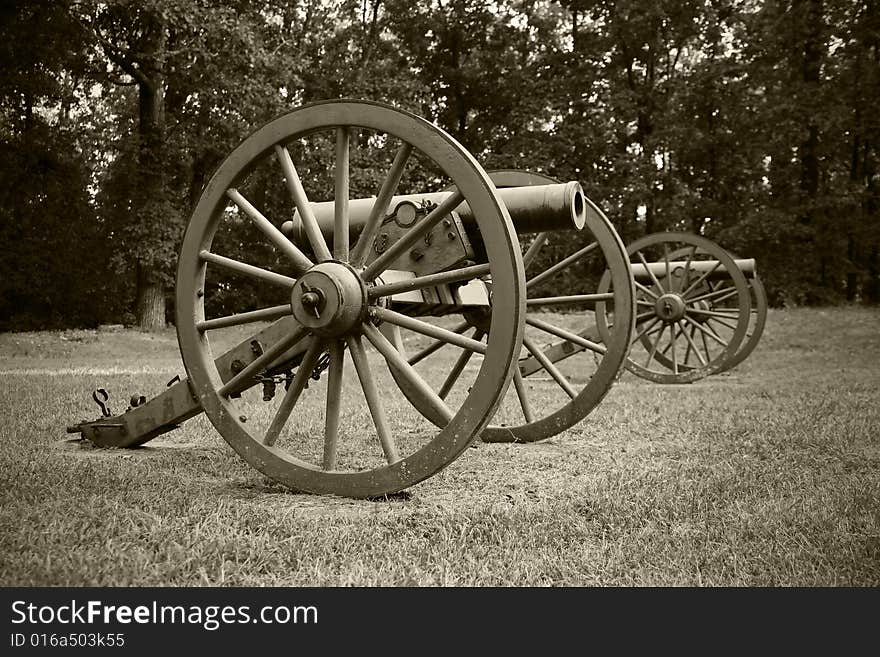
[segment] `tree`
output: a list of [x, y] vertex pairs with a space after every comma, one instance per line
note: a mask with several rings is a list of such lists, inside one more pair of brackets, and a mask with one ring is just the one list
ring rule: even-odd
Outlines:
[[136, 286], [135, 320], [142, 329], [155, 329], [165, 326], [166, 300], [174, 274], [177, 247], [190, 212], [210, 171], [242, 136], [285, 106], [285, 95], [298, 95], [285, 78], [286, 66], [297, 54], [272, 48], [273, 38], [285, 24], [276, 18], [291, 10], [287, 3], [215, 2], [192, 3], [187, 0], [78, 2], [73, 12], [93, 46], [94, 78], [105, 85], [121, 89], [114, 99], [119, 118], [118, 140], [107, 146], [115, 150], [102, 187], [102, 203], [120, 246], [114, 261], [117, 271], [134, 274]]
[[175, 22], [187, 16], [178, 2], [159, 0], [141, 3], [116, 0], [109, 2], [82, 2], [73, 8], [73, 14], [102, 56], [101, 82], [137, 87], [136, 142], [133, 159], [126, 162], [123, 178], [131, 183], [123, 188], [128, 200], [115, 205], [115, 219], [126, 246], [125, 255], [131, 259], [136, 278], [136, 322], [142, 329], [159, 329], [165, 326], [165, 289], [170, 276], [168, 244], [169, 227], [180, 223], [180, 216], [166, 186], [167, 156], [165, 152], [166, 122], [165, 103], [170, 31]]
[[832, 88], [833, 68], [829, 67], [829, 38], [828, 19], [823, 0], [768, 1], [745, 17], [744, 64], [749, 70], [749, 93], [757, 98], [758, 118], [755, 137], [761, 148], [756, 154], [763, 158], [763, 165], [754, 164], [756, 172], [761, 168], [766, 190], [765, 200], [738, 229], [748, 248], [759, 255], [763, 272], [768, 275], [768, 290], [775, 302], [812, 303], [833, 302], [839, 294], [844, 268], [840, 258], [840, 239], [844, 235], [835, 219], [834, 148], [838, 137], [835, 128], [841, 108]]
[[[118, 321], [126, 306], [144, 329], [164, 325], [179, 245], [188, 218], [213, 170], [247, 133], [291, 107], [326, 98], [351, 97], [386, 101], [434, 121], [463, 143], [488, 168], [518, 168], [581, 181], [589, 197], [607, 212], [625, 242], [661, 229], [701, 232], [742, 256], [755, 257], [773, 303], [880, 301], [880, 201], [877, 181], [880, 87], [880, 16], [876, 0], [853, 3], [846, 0], [694, 0], [648, 4], [631, 0], [436, 0], [418, 5], [397, 0], [143, 0], [31, 0], [6, 3], [0, 10], [0, 150], [0, 238], [16, 249], [0, 266], [0, 322], [5, 326]], [[352, 145], [353, 195], [374, 195], [387, 169], [380, 145], [366, 142]], [[295, 152], [299, 172], [318, 201], [333, 193], [326, 174], [332, 151]], [[249, 192], [272, 217], [289, 209], [275, 170], [250, 173]], [[217, 235], [236, 258], [269, 257], [244, 228], [240, 236]], [[412, 169], [406, 183], [416, 192], [429, 176]], [[256, 286], [245, 293], [259, 306], [262, 290]]]
[[834, 66], [833, 95], [841, 105], [835, 127], [838, 147], [835, 156], [842, 164], [834, 169], [839, 201], [835, 209], [841, 231], [845, 232], [845, 296], [848, 301], [862, 300], [875, 303], [880, 302], [880, 186], [878, 182], [878, 148], [880, 144], [880, 118], [875, 109], [880, 101], [880, 8], [876, 2], [851, 3], [827, 1], [835, 56], [830, 64]]
[[[0, 239], [8, 248], [0, 264], [0, 327], [28, 329], [93, 322], [113, 314], [114, 288], [100, 272], [104, 252], [102, 234], [89, 199], [89, 154], [83, 135], [78, 106], [84, 91], [82, 50], [76, 25], [68, 18], [66, 2], [44, 1], [6, 3], [0, 13], [0, 109], [3, 117], [0, 132]], [[56, 48], [57, 43], [69, 44], [70, 48]]]

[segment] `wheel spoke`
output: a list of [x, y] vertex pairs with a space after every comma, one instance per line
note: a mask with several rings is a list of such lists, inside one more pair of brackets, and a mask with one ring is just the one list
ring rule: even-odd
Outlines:
[[665, 356], [669, 351], [678, 337], [678, 333], [674, 330], [677, 326], [670, 325], [671, 330], [670, 335], [671, 339], [669, 343], [659, 352], [660, 356]]
[[527, 280], [526, 289], [536, 285], [546, 279], [554, 275], [561, 270], [567, 267], [581, 258], [595, 250], [598, 246], [598, 242], [593, 242], [555, 264], [546, 270]]
[[333, 250], [335, 259], [345, 262], [349, 257], [349, 198], [350, 176], [349, 168], [350, 160], [350, 133], [347, 128], [339, 127], [336, 133], [336, 162], [334, 190], [335, 196]]
[[660, 331], [652, 345], [645, 363], [644, 367], [648, 369], [651, 361], [654, 357], [658, 348], [664, 332], [667, 326], [666, 324], [663, 324]]
[[237, 314], [196, 322], [196, 328], [201, 331], [223, 328], [261, 321], [268, 321], [292, 314], [292, 308], [291, 304], [285, 304]]
[[685, 351], [683, 359], [683, 365], [687, 366], [689, 361], [690, 355], [692, 348], [692, 341], [693, 337], [687, 335], [687, 327], [684, 327], [681, 320], [676, 321], [676, 326], [681, 329], [681, 333], [687, 341], [687, 345]]
[[696, 297], [691, 297], [686, 300], [690, 303], [695, 303], [701, 301], [706, 301], [713, 300], [713, 303], [717, 305], [730, 298], [738, 294], [737, 288], [731, 288], [723, 287], [701, 295]]
[[555, 326], [549, 323], [527, 315], [526, 322], [527, 324], [546, 332], [578, 345], [597, 354], [603, 355], [607, 352], [607, 348], [603, 345], [589, 340], [581, 336], [561, 328]]
[[721, 266], [721, 260], [716, 260], [713, 266], [705, 271], [696, 279], [692, 282], [688, 288], [681, 293], [681, 295], [686, 301], [690, 302], [689, 293], [695, 289], [715, 271]]
[[416, 223], [393, 244], [366, 267], [362, 275], [365, 280], [372, 280], [388, 267], [391, 263], [408, 250], [445, 217], [459, 205], [463, 202], [464, 198], [460, 191], [456, 189], [436, 207]]
[[641, 251], [637, 251], [636, 254], [647, 272], [653, 283], [661, 292], [667, 291], [657, 278], [649, 266], [644, 256]]
[[725, 321], [716, 317], [711, 317], [706, 320], [707, 325], [713, 322], [717, 323], [733, 331], [736, 331], [737, 325]]
[[652, 311], [643, 312], [636, 315], [636, 324], [643, 322], [649, 318], [655, 315], [655, 313], [652, 309]]
[[329, 261], [332, 257], [318, 223], [289, 152], [285, 146], [275, 145], [276, 156], [282, 168], [290, 195], [300, 215], [302, 225], [314, 253], [319, 261]]
[[236, 189], [227, 189], [227, 195], [257, 226], [283, 254], [291, 260], [296, 274], [302, 274], [313, 266], [311, 260], [259, 211], [244, 197]]
[[635, 287], [642, 291], [651, 297], [655, 300], [659, 299], [659, 295], [638, 281], [634, 281]]
[[569, 382], [564, 376], [547, 357], [539, 347], [529, 338], [525, 336], [523, 338], [523, 344], [526, 348], [566, 393], [572, 399], [576, 398], [577, 394]]
[[688, 342], [688, 346], [685, 355], [684, 361], [686, 365], [691, 351], [692, 349], [703, 367], [707, 366], [707, 362], [701, 355], [693, 339], [693, 333], [694, 329], [691, 329], [691, 333], [689, 336], [680, 319], [677, 323], [682, 329], [682, 333]]
[[714, 318], [737, 319], [739, 315], [738, 313], [733, 311], [725, 312], [689, 307], [687, 310], [688, 313], [692, 313]]
[[[440, 340], [436, 340], [435, 342], [408, 358], [407, 362], [411, 365], [414, 365], [437, 351], [441, 348], [450, 343]], [[463, 333], [470, 325], [468, 322], [463, 322], [450, 330], [455, 333]]]
[[408, 159], [412, 151], [412, 146], [408, 143], [403, 143], [396, 154], [388, 173], [382, 185], [359, 238], [355, 245], [351, 255], [351, 265], [357, 268], [363, 266], [372, 243], [375, 238], [375, 234], [387, 213], [390, 202], [400, 182]]
[[[443, 383], [437, 395], [444, 401], [463, 371], [472, 356], [474, 352], [467, 350], [462, 351]], [[480, 329], [476, 329], [471, 337], [476, 340], [481, 339], [484, 334]]]
[[227, 269], [246, 276], [257, 278], [263, 281], [290, 289], [294, 287], [296, 283], [296, 279], [251, 265], [246, 263], [213, 253], [206, 250], [202, 250], [199, 255], [201, 260]]
[[717, 342], [725, 347], [729, 346], [729, 342], [726, 342], [719, 336], [713, 331], [696, 322], [689, 317], [685, 315], [684, 319], [693, 325], [705, 335], [711, 338]]
[[709, 349], [705, 334], [701, 332], [700, 335], [707, 361], [711, 361], [712, 359], [710, 353], [710, 349]]
[[274, 344], [242, 370], [219, 388], [218, 393], [225, 396], [237, 393], [249, 387], [254, 383], [254, 377], [272, 364], [276, 359], [293, 346], [308, 335], [308, 329], [300, 326], [297, 330]]
[[486, 353], [486, 344], [418, 319], [383, 308], [376, 307], [371, 310], [376, 318], [412, 331], [482, 354]]
[[330, 360], [328, 374], [323, 461], [323, 470], [332, 470], [336, 469], [340, 418], [344, 364], [344, 352], [343, 343], [335, 339], [331, 344], [329, 350]]
[[575, 295], [571, 295], [550, 297], [528, 298], [527, 305], [532, 306], [536, 306], [556, 304], [569, 304], [586, 303], [602, 301], [614, 301], [614, 293], [602, 293]]
[[549, 232], [543, 232], [538, 234], [523, 256], [523, 266], [525, 270], [537, 256], [540, 251], [545, 244], [550, 234]]
[[638, 341], [643, 337], [649, 335], [654, 332], [650, 329], [660, 322], [660, 318], [655, 318], [650, 322], [637, 334], [632, 338], [631, 343], [632, 345]]
[[[703, 321], [704, 326], [720, 337], [727, 337], [732, 340], [739, 329], [739, 325], [725, 322], [716, 318], [710, 318], [704, 322]], [[743, 340], [747, 337], [748, 331], [748, 325], [744, 334]], [[725, 328], [719, 329], [717, 325], [720, 325]]]
[[392, 437], [389, 429], [386, 415], [360, 335], [346, 336], [346, 341], [369, 409], [376, 429], [378, 438], [388, 463], [392, 464], [400, 460], [396, 445]]
[[513, 380], [515, 388], [520, 404], [525, 422], [530, 423], [534, 422], [535, 417], [528, 399], [527, 393], [523, 377], [519, 367], [515, 367], [513, 373]]
[[679, 291], [683, 289], [689, 285], [690, 279], [690, 269], [691, 263], [693, 259], [696, 255], [696, 245], [692, 245], [689, 251], [684, 267], [684, 277], [683, 281], [679, 287]]
[[399, 293], [412, 291], [440, 285], [478, 278], [490, 274], [490, 265], [486, 263], [452, 270], [389, 283], [385, 283], [368, 288], [368, 298], [374, 299]]
[[671, 347], [672, 353], [673, 373], [677, 375], [679, 372], [678, 368], [677, 353], [677, 341], [678, 335], [676, 331], [677, 327], [672, 325], [670, 328], [670, 342], [669, 346]]
[[363, 326], [364, 334], [385, 359], [389, 367], [394, 369], [396, 374], [401, 377], [409, 388], [417, 394], [431, 406], [431, 410], [440, 416], [447, 423], [451, 420], [454, 414], [444, 402], [422, 378], [406, 361], [399, 352], [376, 327], [367, 322]]
[[325, 341], [315, 338], [309, 346], [300, 363], [290, 386], [287, 390], [277, 411], [263, 439], [263, 443], [268, 446], [274, 445], [277, 440], [293, 409], [306, 385], [325, 346]]

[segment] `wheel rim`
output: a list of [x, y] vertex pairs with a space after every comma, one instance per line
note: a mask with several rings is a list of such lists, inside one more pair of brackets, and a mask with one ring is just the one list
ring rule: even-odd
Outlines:
[[[573, 266], [611, 271], [612, 288], [606, 291], [608, 301], [595, 301], [596, 288], [588, 283], [574, 295], [554, 297], [567, 314], [543, 313], [538, 309], [551, 305], [550, 298], [540, 295], [528, 299], [525, 346], [514, 372], [514, 381], [490, 425], [480, 434], [484, 442], [532, 442], [549, 438], [579, 423], [600, 403], [612, 386], [627, 354], [633, 323], [633, 285], [625, 248], [609, 221], [595, 205], [585, 198], [588, 207], [585, 229], [592, 237], [584, 248], [566, 249], [565, 256], [544, 271], [534, 271], [525, 284], [534, 287]], [[489, 171], [491, 180], [498, 188], [553, 184], [561, 182], [545, 175], [515, 170]], [[464, 372], [471, 360], [469, 352], [460, 351], [440, 389], [442, 394], [452, 394], [456, 387], [466, 387], [470, 380]], [[604, 314], [606, 305], [618, 309], [620, 322], [609, 329], [605, 340], [600, 342], [592, 318], [594, 312]], [[471, 314], [457, 327], [474, 339], [481, 339], [491, 324], [486, 318]], [[541, 233], [536, 236], [524, 256], [527, 269], [553, 234]], [[410, 399], [436, 422], [437, 418], [423, 402], [414, 396]], [[427, 364], [435, 356], [428, 354], [423, 358]]]
[[[751, 307], [747, 282], [729, 254], [709, 240], [692, 234], [669, 232], [648, 235], [630, 245], [627, 249], [633, 269], [642, 272], [643, 281], [636, 279], [636, 325], [626, 364], [626, 369], [643, 378], [660, 383], [690, 383], [719, 371], [739, 348], [748, 329]], [[714, 277], [720, 277], [730, 289], [716, 295], [702, 287]], [[721, 297], [726, 305], [721, 308], [711, 306]], [[686, 253], [684, 261], [673, 259], [677, 253]], [[603, 322], [600, 317], [600, 327], [604, 332]]]
[[[182, 357], [193, 389], [210, 421], [240, 456], [265, 475], [296, 490], [360, 497], [376, 496], [402, 490], [434, 474], [455, 459], [484, 428], [511, 379], [511, 362], [520, 349], [524, 311], [524, 282], [518, 242], [509, 217], [486, 173], [458, 143], [433, 125], [413, 115], [381, 104], [361, 101], [330, 101], [306, 106], [274, 120], [252, 134], [226, 158], [207, 185], [188, 225], [181, 251], [177, 280], [177, 328]], [[354, 140], [366, 147], [398, 146], [394, 160], [384, 171], [378, 199], [388, 199], [412, 166], [414, 179], [430, 171], [456, 186], [462, 196], [426, 214], [424, 221], [438, 220], [463, 199], [471, 206], [481, 238], [493, 286], [493, 315], [500, 315], [484, 348], [486, 353], [470, 393], [454, 407], [437, 405], [449, 419], [445, 426], [413, 441], [394, 432], [398, 417], [382, 409], [401, 395], [384, 393], [383, 380], [363, 346], [370, 344], [378, 351], [380, 364], [395, 355], [374, 325], [401, 320], [382, 295], [372, 296], [389, 264], [392, 248], [370, 261], [373, 239], [346, 240], [338, 236], [347, 235], [349, 190], [359, 184], [349, 168]], [[236, 375], [221, 371], [207, 333], [255, 318], [287, 322], [282, 339]], [[282, 177], [298, 211], [308, 240], [303, 248], [294, 247], [245, 195], [232, 191], [266, 171], [265, 180]], [[277, 305], [205, 320], [206, 296], [223, 297], [209, 285], [229, 270], [246, 279], [277, 285], [286, 298]], [[321, 164], [322, 144], [336, 144], [329, 185], [335, 204], [332, 246], [302, 206], [310, 203], [290, 150]], [[241, 226], [256, 227], [271, 245], [271, 258], [283, 261], [291, 276], [231, 259], [212, 251], [213, 243]], [[298, 349], [298, 369], [278, 403], [265, 417], [248, 417], [240, 388], [251, 394], [255, 376], [268, 376], [279, 361]], [[357, 463], [354, 446], [341, 457], [346, 434], [345, 387], [351, 380], [359, 384], [374, 429], [363, 462]], [[323, 435], [307, 447], [299, 423], [308, 423], [305, 386], [328, 356], [330, 364], [324, 401]], [[419, 240], [425, 233], [413, 227], [404, 237]], [[355, 366], [345, 368], [345, 350]], [[388, 206], [376, 215], [380, 222]], [[306, 318], [317, 311], [314, 323]], [[421, 385], [410, 376], [409, 384]]]
[[760, 340], [766, 324], [768, 308], [766, 292], [764, 287], [758, 276], [748, 279], [751, 303], [751, 315], [752, 319], [745, 337], [735, 355], [731, 358], [719, 369], [718, 373], [727, 371], [740, 364], [753, 352]]

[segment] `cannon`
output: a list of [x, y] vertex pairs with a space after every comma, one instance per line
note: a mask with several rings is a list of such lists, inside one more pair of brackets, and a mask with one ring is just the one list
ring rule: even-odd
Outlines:
[[[536, 180], [496, 184], [467, 151], [444, 131], [412, 114], [374, 101], [334, 100], [303, 106], [260, 127], [229, 154], [207, 183], [188, 223], [179, 255], [175, 290], [177, 338], [186, 375], [150, 401], [136, 395], [126, 413], [99, 417], [67, 428], [99, 446], [139, 446], [203, 412], [224, 440], [250, 465], [273, 480], [297, 491], [370, 498], [401, 491], [435, 474], [457, 458], [479, 436], [551, 435], [584, 415], [577, 392], [545, 428], [522, 399], [523, 344], [531, 359], [542, 360], [543, 352], [524, 336], [529, 306], [575, 303], [569, 299], [528, 298], [524, 267], [542, 243], [536, 239], [523, 256], [517, 234], [575, 229], [588, 225], [596, 238], [589, 251], [602, 251], [611, 272], [605, 291], [578, 295], [577, 303], [586, 303], [617, 319], [606, 323], [604, 344], [583, 337], [579, 342], [606, 363], [595, 390], [584, 396], [583, 408], [598, 403], [625, 355], [633, 324], [632, 279], [615, 232], [575, 182]], [[525, 430], [489, 424], [513, 380], [518, 391]], [[458, 355], [431, 368], [446, 375], [438, 382], [415, 366], [447, 345], [458, 349]], [[554, 275], [550, 269], [528, 280]], [[456, 384], [467, 369], [467, 385]]]
[[[479, 434], [482, 441], [526, 443], [548, 439], [581, 422], [609, 392], [626, 358], [634, 322], [634, 288], [625, 248], [606, 215], [589, 199], [583, 195], [585, 215], [582, 225], [568, 227], [578, 232], [536, 222], [517, 223], [518, 233], [531, 232], [523, 257], [526, 276], [526, 312], [523, 348], [513, 371], [513, 385], [496, 410], [492, 423]], [[426, 374], [435, 360], [451, 350], [457, 358], [445, 379], [437, 382], [440, 396], [455, 395], [458, 389], [467, 389], [472, 380], [465, 370], [474, 353], [462, 348], [451, 349], [436, 340], [408, 349], [394, 328], [389, 336], [415, 367], [425, 366]], [[527, 196], [534, 190], [560, 185], [559, 181], [543, 174], [516, 170], [497, 170], [487, 172], [503, 199], [512, 194]], [[465, 312], [458, 327], [482, 341], [489, 319], [483, 312]], [[542, 283], [552, 283], [567, 272], [579, 288], [565, 295], [537, 293]], [[428, 401], [402, 386], [403, 392], [418, 409], [440, 427], [443, 419], [432, 412]], [[618, 320], [600, 338], [596, 316], [614, 314]], [[557, 245], [549, 261], [537, 267], [541, 251]], [[609, 283], [601, 293], [596, 288], [604, 271], [608, 273]]]
[[[620, 294], [614, 303], [602, 300], [591, 311], [576, 310], [588, 327], [574, 333], [556, 330], [544, 318], [527, 316], [526, 324], [543, 327], [562, 338], [529, 358], [520, 359], [520, 375], [549, 374], [573, 397], [565, 412], [571, 423], [558, 425], [564, 429], [583, 419], [602, 398], [619, 373], [611, 367], [606, 372], [612, 376], [586, 377], [565, 377], [561, 370], [570, 359], [591, 350], [598, 354], [597, 344], [609, 349], [603, 356], [607, 364], [615, 362], [643, 378], [661, 383], [688, 383], [727, 370], [741, 362], [754, 348], [763, 330], [767, 312], [766, 299], [752, 259], [734, 259], [716, 244], [700, 236], [675, 232], [647, 235], [625, 250], [626, 265], [633, 276], [635, 313]], [[598, 285], [596, 299], [623, 286], [622, 279], [613, 280], [613, 268], [609, 266]], [[538, 440], [549, 436], [530, 429], [527, 425], [518, 429], [522, 434], [516, 441]], [[632, 340], [625, 357], [619, 357], [615, 346], [618, 339]], [[579, 251], [547, 269], [551, 272], [581, 256]], [[582, 359], [577, 366], [568, 366], [570, 372], [582, 371], [585, 363]], [[609, 256], [608, 263], [616, 263], [618, 258]], [[576, 297], [568, 296], [564, 301], [577, 301]], [[583, 387], [580, 391], [575, 390], [578, 380]], [[632, 320], [635, 329], [628, 330]]]
[[642, 378], [661, 383], [688, 383], [728, 370], [743, 361], [755, 347], [763, 331], [767, 313], [766, 297], [753, 259], [735, 259], [717, 244], [703, 237], [687, 233], [666, 232], [647, 235], [627, 247], [636, 288], [636, 326], [625, 368]]

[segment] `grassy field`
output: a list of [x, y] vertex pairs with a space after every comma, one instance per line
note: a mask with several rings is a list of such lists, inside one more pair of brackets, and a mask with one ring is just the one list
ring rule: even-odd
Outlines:
[[0, 585], [188, 585], [663, 586], [880, 586], [880, 310], [846, 308], [772, 310], [759, 348], [734, 371], [687, 386], [660, 386], [625, 373], [603, 402], [582, 424], [550, 440], [530, 445], [478, 444], [439, 474], [387, 501], [363, 501], [290, 493], [245, 465], [202, 417], [138, 450], [97, 450], [69, 440], [64, 426], [98, 415], [90, 392], [101, 385], [115, 395], [115, 411], [131, 392], [157, 392], [182, 369], [174, 333], [82, 332], [0, 334]]

